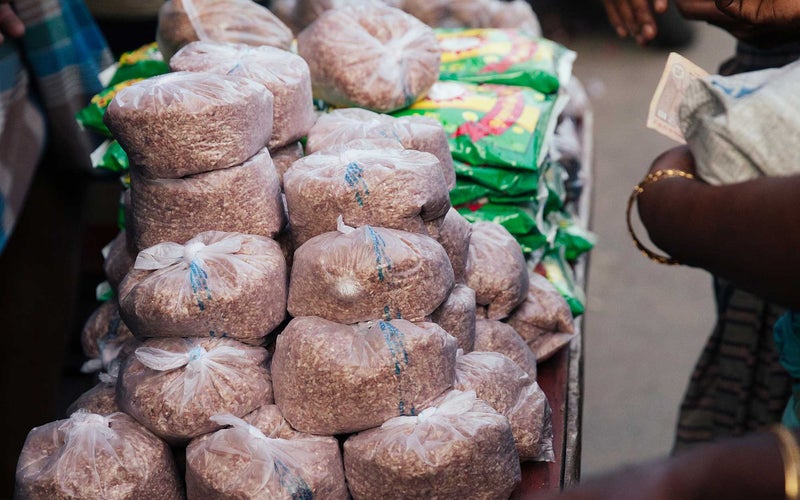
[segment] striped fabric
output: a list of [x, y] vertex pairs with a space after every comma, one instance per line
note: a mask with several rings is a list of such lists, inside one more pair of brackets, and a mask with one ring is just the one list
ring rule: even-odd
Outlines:
[[88, 156], [92, 149], [92, 137], [79, 129], [74, 114], [89, 102], [90, 97], [102, 89], [96, 75], [112, 61], [104, 39], [81, 0], [16, 0], [13, 5], [26, 27], [25, 37], [18, 40], [7, 40], [0, 45], [0, 253], [4, 247], [23, 204], [27, 190], [44, 149], [46, 130], [49, 130], [48, 138], [66, 165], [77, 165], [90, 169]]

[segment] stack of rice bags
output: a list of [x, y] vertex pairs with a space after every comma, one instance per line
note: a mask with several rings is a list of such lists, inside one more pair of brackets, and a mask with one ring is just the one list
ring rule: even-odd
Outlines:
[[[361, 109], [339, 109], [313, 124], [311, 89], [365, 107], [388, 111], [423, 96], [439, 73], [436, 64], [429, 84], [402, 71], [414, 84], [388, 85], [372, 95], [337, 73], [363, 45], [333, 48], [327, 69], [309, 55], [310, 79], [302, 59], [276, 49], [199, 41], [183, 46], [169, 60], [174, 73], [149, 79], [118, 92], [104, 119], [131, 159], [129, 227], [109, 245], [105, 267], [117, 297], [100, 307], [87, 324], [83, 340], [94, 365], [105, 370], [100, 384], [73, 404], [70, 419], [32, 430], [20, 460], [17, 485], [23, 499], [98, 496], [113, 498], [179, 498], [185, 489], [189, 498], [385, 498], [443, 496], [507, 498], [520, 481], [520, 460], [553, 460], [550, 406], [536, 379], [537, 354], [545, 360], [544, 339], [573, 335], [570, 310], [557, 291], [529, 274], [520, 246], [503, 226], [490, 222], [471, 224], [449, 204], [455, 175], [444, 129], [434, 120], [417, 117], [397, 118]], [[426, 59], [414, 46], [433, 33], [402, 12], [382, 5], [324, 13], [301, 40], [321, 42], [337, 23], [353, 22], [368, 26], [408, 26], [395, 58], [401, 61]], [[110, 452], [126, 458], [131, 447], [143, 454], [134, 464], [108, 468], [81, 487], [83, 464], [100, 464]], [[178, 478], [168, 446], [185, 458], [185, 483]], [[301, 159], [297, 139], [307, 134], [309, 154]], [[119, 467], [142, 472], [119, 481]], [[288, 158], [278, 173], [272, 157]]]

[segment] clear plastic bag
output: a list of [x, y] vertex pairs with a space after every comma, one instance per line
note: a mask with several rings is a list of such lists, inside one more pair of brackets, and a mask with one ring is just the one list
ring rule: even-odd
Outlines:
[[477, 397], [508, 418], [513, 432], [518, 454], [521, 460], [554, 461], [552, 419], [552, 411], [546, 396], [535, 380], [531, 379], [513, 360], [502, 354], [493, 352], [475, 352], [467, 354], [461, 354], [457, 357], [455, 389], [463, 391], [474, 390]]
[[156, 39], [166, 62], [183, 46], [194, 41], [208, 41], [228, 43], [239, 43], [254, 46], [271, 46], [286, 50], [290, 49], [293, 38], [291, 30], [265, 7], [251, 0], [169, 0], [164, 3], [159, 12]]
[[266, 147], [238, 166], [193, 175], [178, 179], [149, 179], [132, 174], [132, 215], [134, 222], [131, 235], [140, 251], [166, 241], [183, 243], [202, 232], [210, 230], [259, 235], [273, 239], [284, 226], [286, 218], [281, 197], [280, 180]]
[[170, 68], [174, 71], [185, 71], [206, 72], [247, 77], [264, 85], [274, 95], [273, 132], [267, 145], [271, 150], [288, 144], [305, 136], [314, 124], [316, 119], [313, 103], [310, 74], [308, 66], [302, 58], [288, 51], [266, 46], [256, 47], [238, 44], [227, 44], [208, 42], [193, 42], [180, 50], [170, 61]]
[[150, 339], [122, 364], [117, 400], [124, 410], [156, 434], [172, 443], [184, 443], [192, 438], [217, 429], [221, 426], [211, 420], [211, 416], [226, 412], [243, 416], [261, 406], [272, 402], [272, 383], [266, 366], [268, 354], [264, 348], [248, 346], [229, 339]]
[[17, 465], [15, 499], [49, 499], [102, 498], [106, 500], [118, 500], [136, 498], [158, 500], [184, 499], [182, 485], [169, 447], [141, 425], [124, 413], [116, 413], [106, 416], [77, 411], [69, 419], [56, 421], [33, 429], [28, 435]]
[[84, 355], [92, 359], [101, 357], [101, 342], [106, 336], [110, 339], [118, 339], [123, 340], [127, 338], [133, 338], [133, 335], [121, 319], [118, 305], [116, 300], [112, 299], [98, 306], [85, 323], [81, 333], [81, 342]]
[[134, 269], [121, 284], [119, 300], [122, 318], [136, 337], [228, 337], [250, 343], [257, 344], [282, 322], [286, 313], [287, 279], [286, 264], [280, 246], [273, 240], [261, 236], [208, 231], [198, 235], [182, 245], [175, 243], [163, 243], [139, 252]]
[[358, 108], [343, 108], [321, 115], [308, 134], [306, 150], [308, 154], [361, 139], [374, 140], [396, 140], [405, 148], [430, 153], [438, 158], [448, 189], [452, 189], [455, 185], [456, 178], [446, 132], [440, 123], [434, 119], [416, 115], [399, 118]]
[[347, 491], [338, 443], [335, 439], [307, 435], [297, 436], [290, 440], [265, 435], [260, 429], [230, 414], [221, 414], [211, 418], [215, 423], [229, 427], [193, 440], [187, 448], [187, 493], [190, 498], [238, 499], [245, 498], [283, 499], [287, 500], [320, 498], [333, 500], [349, 498]]
[[429, 316], [447, 297], [454, 284], [453, 271], [444, 249], [434, 239], [419, 234], [368, 226], [352, 229], [343, 227], [346, 233], [336, 231], [322, 234], [308, 241], [295, 251], [289, 290], [288, 311], [294, 317], [316, 315], [338, 323], [350, 324], [377, 319], [394, 319], [421, 320]]
[[464, 285], [456, 284], [448, 297], [431, 315], [431, 321], [439, 325], [446, 331], [456, 338], [458, 347], [465, 352], [472, 352], [475, 339], [476, 312], [475, 291]]
[[528, 346], [522, 337], [509, 325], [500, 321], [480, 318], [476, 319], [476, 332], [473, 352], [495, 352], [503, 354], [513, 360], [532, 380], [536, 380], [537, 372], [537, 360], [535, 354]]
[[[449, 193], [437, 158], [430, 154], [411, 150], [405, 150], [399, 145], [385, 142], [377, 143], [362, 140], [332, 147], [305, 157], [294, 163], [283, 179], [290, 222], [296, 243], [300, 245], [317, 235], [337, 229], [336, 220], [341, 215], [345, 224], [352, 226], [370, 225], [426, 234], [437, 230], [450, 207]], [[433, 228], [426, 226], [429, 221]]]
[[278, 338], [272, 364], [275, 399], [284, 416], [295, 429], [315, 434], [330, 435], [354, 432], [378, 426], [393, 416], [417, 414], [453, 384], [456, 349], [455, 339], [433, 323], [413, 324], [404, 320], [372, 321], [355, 325], [343, 325], [315, 317], [294, 318]]
[[462, 498], [494, 500], [508, 498], [521, 479], [520, 465], [508, 419], [474, 396], [475, 392], [450, 391], [431, 407], [416, 416], [395, 417], [376, 428], [352, 436], [344, 443], [344, 460], [347, 480], [353, 499]]
[[433, 30], [413, 17], [397, 9], [378, 4], [363, 4], [355, 6], [326, 11], [310, 26], [297, 36], [298, 52], [309, 64], [315, 97], [339, 107], [361, 107], [381, 112], [389, 112], [406, 107], [425, 95], [438, 77], [440, 50]]
[[432, 27], [457, 28], [509, 28], [518, 29], [532, 36], [541, 36], [541, 28], [537, 17], [528, 3], [523, 0], [504, 1], [496, 0], [404, 0], [402, 9], [411, 14]]
[[304, 149], [301, 142], [295, 142], [277, 149], [270, 151], [276, 170], [280, 179], [281, 189], [283, 189], [283, 176], [287, 172], [294, 162], [304, 157]]
[[508, 231], [499, 224], [491, 222], [477, 222], [472, 224], [472, 231], [466, 268], [466, 284], [476, 292], [476, 302], [480, 305], [488, 306], [487, 318], [499, 320], [507, 317], [511, 311], [524, 301], [529, 287], [527, 266], [520, 245]]
[[137, 252], [131, 250], [132, 246], [129, 246], [127, 232], [123, 229], [103, 250], [102, 254], [104, 258], [103, 269], [107, 279], [113, 290], [117, 291], [120, 284], [126, 275], [133, 267]]
[[114, 413], [124, 411], [116, 401], [116, 384], [121, 362], [115, 362], [109, 368], [109, 373], [99, 373], [99, 383], [87, 391], [82, 394], [68, 407], [66, 412], [67, 416], [71, 415], [79, 410], [106, 416]]
[[439, 234], [438, 241], [444, 248], [447, 253], [454, 271], [456, 283], [462, 283], [466, 282], [466, 269], [472, 232], [472, 224], [461, 215], [456, 209], [451, 207], [445, 216], [444, 220], [439, 230]]
[[177, 72], [150, 78], [128, 87], [117, 93], [106, 110], [104, 122], [129, 156], [131, 168], [144, 177], [154, 179], [182, 177], [241, 164], [266, 146], [272, 132], [273, 95], [262, 85], [245, 77], [184, 72]]

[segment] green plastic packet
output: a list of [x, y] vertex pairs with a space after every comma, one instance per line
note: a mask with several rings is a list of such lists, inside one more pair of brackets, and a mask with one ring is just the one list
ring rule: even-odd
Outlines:
[[498, 191], [463, 178], [457, 177], [456, 185], [450, 192], [451, 205], [455, 206], [462, 205], [485, 197], [490, 202], [504, 204], [538, 203], [538, 190], [511, 196], [502, 191]]
[[107, 139], [97, 148], [90, 155], [93, 167], [104, 169], [119, 173], [128, 172], [130, 164], [127, 154], [118, 142], [114, 140]]
[[97, 301], [104, 303], [110, 300], [114, 297], [114, 293], [112, 287], [108, 281], [103, 281], [96, 286], [95, 295]]
[[569, 179], [569, 175], [565, 167], [558, 162], [548, 161], [545, 169], [542, 178], [547, 189], [547, 194], [544, 200], [545, 205], [544, 212], [549, 213], [555, 211], [562, 210], [565, 206], [567, 195], [566, 183]]
[[576, 53], [551, 40], [533, 37], [523, 31], [511, 29], [437, 29], [436, 33], [442, 52], [439, 80], [452, 80], [475, 83], [489, 83], [529, 87], [545, 94], [557, 92], [562, 85], [566, 85], [571, 76]]
[[576, 281], [575, 275], [573, 270], [565, 258], [563, 251], [553, 251], [545, 254], [542, 259], [537, 265], [535, 271], [544, 276], [548, 279], [565, 299], [570, 307], [572, 314], [576, 317], [584, 313], [586, 308], [586, 296], [584, 291]]
[[553, 212], [548, 215], [548, 221], [552, 226], [557, 228], [554, 247], [563, 249], [565, 258], [569, 261], [573, 261], [583, 254], [594, 248], [597, 238], [595, 234], [585, 229], [579, 225], [571, 214], [562, 211], [560, 212]]
[[117, 64], [117, 68], [115, 72], [107, 86], [113, 86], [119, 83], [133, 79], [142, 79], [168, 73], [170, 69], [159, 50], [156, 42], [152, 42], [132, 51], [126, 52], [121, 55]]
[[474, 166], [454, 159], [454, 168], [459, 180], [465, 179], [484, 186], [498, 192], [502, 192], [509, 196], [515, 196], [538, 191], [539, 177], [538, 172], [501, 168], [482, 165]]
[[513, 235], [527, 235], [534, 231], [541, 232], [535, 208], [528, 204], [504, 204], [492, 203], [486, 198], [481, 198], [465, 205], [456, 206], [457, 211], [471, 223], [482, 221], [494, 222], [503, 226]]
[[416, 102], [409, 108], [396, 112], [394, 116], [421, 115], [436, 119], [441, 123], [448, 136], [451, 152], [454, 158], [472, 165], [486, 165], [536, 171], [545, 159], [552, 138], [558, 115], [566, 102], [566, 97], [558, 94], [544, 94], [530, 88], [501, 85], [477, 85], [452, 81], [435, 83], [426, 97]]
[[111, 137], [111, 133], [103, 122], [103, 117], [106, 109], [116, 94], [121, 90], [138, 82], [143, 80], [143, 78], [138, 78], [125, 81], [105, 89], [91, 98], [90, 104], [79, 111], [76, 115], [77, 121], [83, 126], [106, 136]]

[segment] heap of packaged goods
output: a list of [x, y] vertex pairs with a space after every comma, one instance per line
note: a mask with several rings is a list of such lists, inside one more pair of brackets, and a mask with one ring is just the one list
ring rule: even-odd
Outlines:
[[[433, 30], [400, 10], [373, 3], [323, 11], [300, 37], [300, 54], [327, 43], [327, 66], [310, 64], [286, 49], [263, 46], [269, 40], [283, 40], [286, 27], [258, 5], [248, 18], [229, 19], [244, 0], [170, 0], [162, 10], [158, 36], [170, 58], [170, 74], [152, 46], [122, 58], [111, 86], [78, 119], [118, 141], [116, 169], [129, 177], [123, 231], [104, 249], [107, 299], [87, 321], [82, 338], [89, 371], [99, 371], [99, 384], [70, 405], [68, 418], [31, 430], [17, 465], [18, 498], [431, 498], [508, 498], [521, 481], [521, 461], [553, 461], [551, 407], [536, 381], [537, 365], [575, 337], [571, 304], [562, 296], [569, 287], [541, 276], [568, 276], [566, 261], [546, 255], [536, 274], [512, 230], [475, 210], [453, 208], [450, 198], [474, 188], [477, 197], [464, 196], [467, 208], [492, 195], [496, 204], [509, 204], [499, 192], [545, 219], [563, 207], [563, 172], [543, 168], [560, 97], [519, 87], [438, 82], [440, 57]], [[423, 116], [449, 87], [473, 96], [481, 105], [460, 125]], [[520, 136], [500, 150], [468, 143], [494, 137], [481, 131], [485, 123]], [[351, 105], [314, 119], [311, 89]], [[372, 70], [369, 92], [341, 72], [356, 59]], [[355, 25], [362, 26], [358, 45], [334, 37]], [[481, 120], [501, 100], [496, 112], [518, 117], [511, 123]], [[212, 30], [224, 20], [231, 21], [229, 31]], [[363, 108], [397, 111], [396, 117]]]

